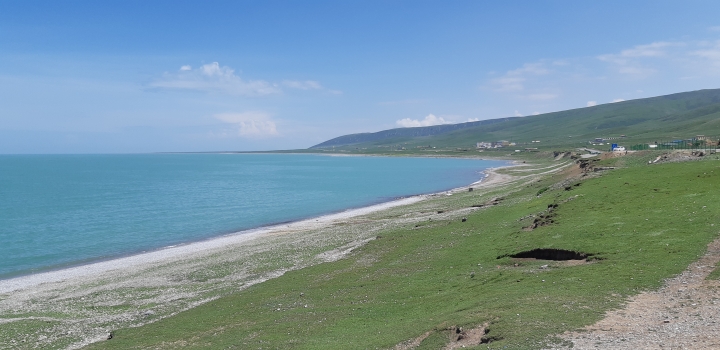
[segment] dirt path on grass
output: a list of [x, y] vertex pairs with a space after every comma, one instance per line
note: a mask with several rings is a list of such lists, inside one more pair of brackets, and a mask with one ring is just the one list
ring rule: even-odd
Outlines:
[[720, 349], [720, 281], [705, 279], [720, 259], [720, 238], [710, 244], [706, 254], [699, 260], [688, 267], [683, 273], [667, 281], [661, 289], [651, 292], [644, 292], [632, 298], [624, 308], [608, 312], [605, 318], [579, 332], [566, 332], [559, 337], [574, 344], [573, 349]]

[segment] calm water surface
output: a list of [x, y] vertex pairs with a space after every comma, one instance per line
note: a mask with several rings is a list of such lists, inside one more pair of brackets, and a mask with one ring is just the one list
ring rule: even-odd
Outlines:
[[125, 255], [281, 222], [296, 220], [385, 201], [401, 196], [441, 191], [469, 184], [482, 178], [481, 170], [501, 165], [505, 162], [443, 158], [342, 157], [314, 155], [252, 154], [148, 154], [144, 155], [0, 155], [0, 278]]

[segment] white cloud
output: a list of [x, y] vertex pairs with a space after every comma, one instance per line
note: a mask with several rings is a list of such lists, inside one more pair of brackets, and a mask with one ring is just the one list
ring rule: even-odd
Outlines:
[[539, 115], [540, 113], [541, 112], [535, 111], [531, 114], [534, 115]]
[[407, 118], [396, 121], [396, 124], [401, 127], [417, 127], [438, 125], [447, 124], [451, 124], [451, 121], [446, 120], [442, 117], [437, 117], [432, 114], [430, 114], [422, 120], [413, 119]]
[[[613, 95], [626, 95], [628, 99], [681, 91], [711, 88], [718, 85], [720, 74], [720, 37], [709, 32], [706, 39], [658, 40], [621, 47], [615, 51], [597, 51], [598, 55], [578, 57], [553, 57], [518, 66], [510, 70], [488, 73], [481, 88], [493, 98], [492, 103], [499, 106], [493, 108], [494, 115], [513, 115], [514, 109], [521, 110], [526, 115], [535, 110], [550, 111], [582, 106], [583, 98], [589, 107], [611, 102]], [[600, 98], [608, 93], [610, 98]]]
[[700, 50], [697, 50], [690, 53], [693, 56], [702, 58], [710, 61], [716, 64], [720, 64], [720, 41], [713, 43], [715, 44]]
[[684, 46], [684, 43], [674, 42], [655, 42], [650, 44], [637, 45], [629, 49], [626, 49], [617, 54], [606, 54], [597, 56], [597, 59], [613, 64], [619, 73], [626, 75], [639, 77], [646, 76], [656, 73], [656, 70], [645, 66], [641, 63], [641, 59], [656, 58], [667, 56], [669, 48]]
[[181, 65], [180, 71], [188, 71], [192, 70], [192, 67], [189, 65], [183, 65], [182, 67]]
[[523, 67], [507, 72], [510, 74], [518, 75], [529, 74], [539, 75], [546, 74], [550, 71], [545, 68], [542, 63], [525, 63]]
[[[270, 115], [264, 112], [258, 111], [248, 111], [250, 112], [234, 113], [225, 113], [213, 115], [215, 118], [226, 123], [232, 124], [236, 129], [232, 130], [238, 137], [259, 138], [278, 135], [275, 121], [272, 120]], [[223, 133], [224, 136], [228, 134]]]
[[544, 75], [550, 72], [545, 67], [543, 63], [527, 63], [517, 69], [508, 71], [502, 76], [491, 80], [490, 83], [493, 90], [502, 92], [513, 91], [521, 91], [525, 88], [524, 83], [527, 79], [528, 76], [533, 76]]
[[522, 117], [523, 115], [521, 113], [520, 114], [518, 110], [515, 110], [514, 112], [514, 116], [517, 117]]
[[657, 42], [649, 44], [638, 45], [631, 49], [622, 50], [620, 55], [624, 57], [651, 57], [662, 56], [666, 54], [665, 48], [672, 46], [677, 45], [676, 43], [664, 42]]
[[720, 26], [711, 26], [713, 27], [709, 27], [708, 30], [711, 31], [720, 31]]
[[322, 89], [323, 87], [316, 81], [306, 80], [308, 81], [296, 81], [286, 80], [282, 82], [282, 85], [286, 87], [291, 88], [303, 90], [313, 90]]
[[618, 72], [622, 73], [622, 74], [639, 76], [644, 75], [648, 75], [656, 72], [658, 72], [654, 69], [638, 66], [624, 66], [618, 68]]
[[614, 99], [613, 98], [612, 103], [622, 102], [626, 100], [625, 99], [619, 98], [618, 99]]
[[220, 66], [218, 62], [208, 63], [195, 70], [184, 68], [191, 68], [188, 66], [181, 67], [180, 71], [174, 74], [166, 73], [162, 78], [151, 83], [150, 86], [160, 88], [220, 92], [234, 95], [253, 96], [258, 96], [282, 93], [280, 89], [265, 81], [261, 80], [245, 80], [234, 74], [234, 70], [226, 66]]
[[229, 78], [234, 77], [234, 70], [226, 66], [219, 66], [219, 62], [214, 62], [209, 64], [203, 65], [200, 69], [203, 75], [211, 77], [225, 77]]
[[461, 116], [457, 115], [447, 115], [438, 117], [433, 114], [429, 114], [423, 120], [417, 119], [413, 119], [407, 118], [396, 121], [396, 124], [401, 127], [418, 127], [439, 125], [448, 124], [471, 122], [475, 122], [481, 120], [478, 118], [465, 118]]
[[505, 76], [498, 78], [492, 80], [492, 83], [495, 87], [495, 91], [519, 91], [524, 89], [523, 83], [526, 79], [522, 77]]
[[665, 48], [676, 45], [668, 42], [654, 42], [656, 43], [635, 46], [630, 49], [623, 50], [618, 54], [605, 54], [596, 57], [600, 60], [621, 65], [629, 64], [631, 58], [642, 57], [653, 57], [664, 56], [666, 52]]

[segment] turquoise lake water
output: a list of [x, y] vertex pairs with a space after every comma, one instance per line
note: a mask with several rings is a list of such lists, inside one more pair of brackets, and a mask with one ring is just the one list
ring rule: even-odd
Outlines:
[[0, 155], [0, 279], [146, 251], [282, 222], [292, 221], [391, 200], [401, 196], [435, 192], [467, 185], [482, 178], [481, 172], [488, 167], [502, 166], [505, 162], [464, 159], [436, 158], [353, 157], [278, 154], [148, 154], [144, 155]]

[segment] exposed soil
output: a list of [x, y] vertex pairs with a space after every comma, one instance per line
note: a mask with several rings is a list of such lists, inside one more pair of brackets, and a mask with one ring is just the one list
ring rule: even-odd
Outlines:
[[[489, 331], [487, 322], [474, 328], [466, 329], [457, 326], [453, 326], [440, 331], [447, 334], [449, 338], [449, 343], [442, 349], [446, 350], [450, 350], [474, 346], [482, 344], [487, 344], [500, 339], [493, 336], [488, 335]], [[433, 331], [429, 331], [416, 338], [400, 343], [393, 348], [395, 350], [409, 350], [414, 349], [421, 345], [421, 343], [433, 333]]]
[[664, 153], [662, 154], [652, 161], [650, 161], [651, 164], [671, 162], [680, 162], [687, 161], [698, 160], [707, 155], [715, 153], [714, 151], [710, 150], [711, 151], [695, 150], [694, 151], [688, 150], [683, 151], [675, 151]]
[[[699, 260], [691, 265], [682, 274], [667, 280], [662, 288], [656, 291], [642, 293], [630, 299], [624, 308], [608, 312], [605, 318], [595, 324], [578, 331], [564, 333], [559, 337], [571, 343], [573, 349], [720, 349], [720, 303], [720, 280], [705, 280], [720, 260], [720, 238], [709, 245], [707, 253]], [[557, 349], [569, 349], [569, 345], [554, 348]]]
[[471, 346], [475, 346], [481, 344], [486, 344], [499, 339], [496, 339], [488, 336], [489, 331], [487, 323], [471, 329], [464, 329], [460, 327], [453, 327], [451, 330], [451, 341], [445, 346], [444, 350], [449, 350], [463, 348]]
[[416, 338], [408, 340], [396, 345], [393, 349], [394, 350], [411, 350], [417, 348], [422, 342], [424, 340], [433, 333], [431, 332], [433, 331], [428, 331]]
[[586, 260], [591, 254], [560, 249], [543, 249], [540, 248], [522, 252], [516, 254], [499, 256], [498, 259], [506, 257], [530, 259], [558, 261], [577, 260]]
[[554, 223], [554, 219], [556, 215], [553, 211], [558, 208], [558, 204], [550, 204], [546, 210], [538, 214], [530, 225], [523, 227], [523, 231], [531, 231], [539, 227], [544, 226], [550, 225]]
[[470, 206], [473, 208], [481, 208], [490, 206], [494, 206], [500, 204], [503, 199], [505, 198], [499, 197], [491, 200], [482, 204], [475, 204]]

